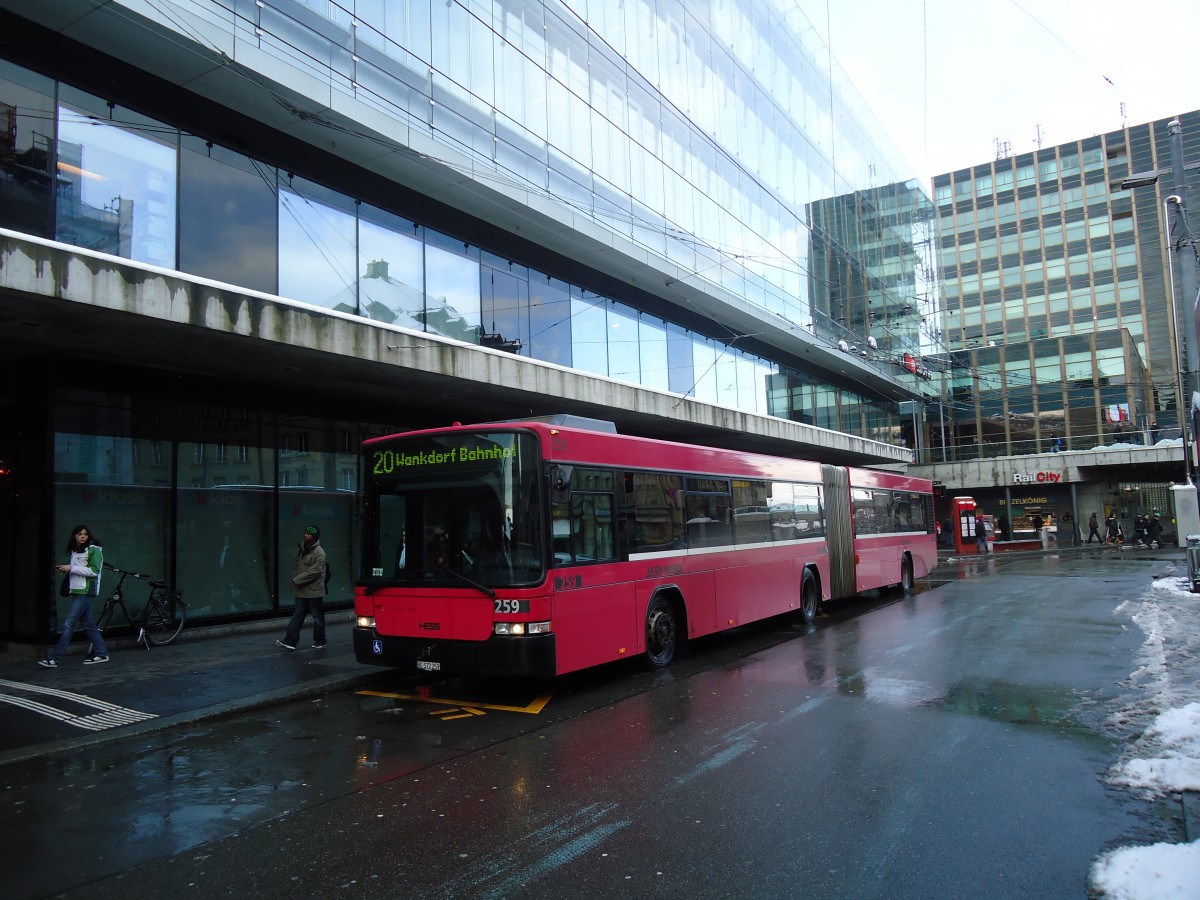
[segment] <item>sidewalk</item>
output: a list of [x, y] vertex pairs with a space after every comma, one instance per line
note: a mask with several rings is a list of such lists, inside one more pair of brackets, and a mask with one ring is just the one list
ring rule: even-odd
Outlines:
[[1060, 545], [1053, 543], [1047, 548], [993, 551], [983, 555], [972, 546], [965, 554], [944, 546], [938, 546], [939, 564], [950, 560], [979, 558], [986, 556], [994, 556], [1002, 558], [1077, 553], [1086, 551], [1151, 555], [1178, 554], [1181, 559], [1185, 558], [1184, 549], [1171, 544], [1154, 549], [1144, 544], [1118, 544], [1096, 543], [1089, 544], [1085, 542], [1078, 544], [1067, 543]]
[[331, 613], [327, 627], [328, 645], [324, 650], [313, 650], [311, 619], [306, 623], [297, 651], [288, 651], [275, 645], [286, 626], [286, 619], [239, 628], [187, 629], [174, 645], [148, 648], [128, 640], [112, 642], [108, 664], [82, 666], [84, 644], [76, 642], [56, 669], [41, 668], [34, 659], [15, 659], [11, 653], [0, 667], [0, 766], [27, 759], [69, 751], [243, 711], [350, 688], [393, 673], [387, 669], [359, 664], [354, 658], [351, 642], [352, 614]]

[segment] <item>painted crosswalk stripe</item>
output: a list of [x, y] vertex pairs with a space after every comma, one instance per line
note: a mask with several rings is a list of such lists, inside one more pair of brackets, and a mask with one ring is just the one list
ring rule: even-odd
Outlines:
[[93, 712], [78, 714], [31, 698], [5, 693], [0, 695], [0, 702], [28, 710], [82, 729], [97, 731], [157, 718], [156, 714], [141, 712], [82, 694], [58, 689], [0, 679], [0, 688], [65, 700], [90, 708]]

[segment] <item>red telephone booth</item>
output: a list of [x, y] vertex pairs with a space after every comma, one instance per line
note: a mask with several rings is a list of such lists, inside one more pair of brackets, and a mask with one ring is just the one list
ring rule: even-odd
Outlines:
[[977, 549], [977, 543], [975, 525], [976, 503], [972, 497], [953, 497], [951, 501], [951, 520], [954, 526], [953, 537], [955, 551], [961, 553], [974, 553]]

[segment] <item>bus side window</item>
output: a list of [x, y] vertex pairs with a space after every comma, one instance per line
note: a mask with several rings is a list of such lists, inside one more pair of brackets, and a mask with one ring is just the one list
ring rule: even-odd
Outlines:
[[609, 561], [615, 558], [613, 524], [613, 503], [612, 494], [572, 493], [572, 517], [571, 518], [572, 540], [577, 562]]
[[799, 536], [808, 537], [825, 536], [825, 527], [822, 506], [821, 487], [813, 484], [796, 484], [794, 488], [795, 511], [796, 527]]
[[880, 533], [875, 518], [876, 512], [874, 494], [871, 490], [862, 488], [852, 488], [852, 503], [855, 531], [856, 536]]
[[769, 485], [764, 481], [752, 481], [735, 479], [732, 483], [733, 497], [733, 539], [739, 544], [767, 543], [771, 541], [771, 525], [768, 506]]
[[716, 495], [688, 494], [685, 501], [685, 509], [688, 543], [689, 548], [725, 546], [732, 543], [731, 526], [731, 504], [729, 495]]
[[680, 476], [668, 474], [643, 472], [626, 473], [626, 497], [629, 504], [628, 517], [631, 529], [629, 540], [630, 552], [650, 552], [674, 549], [682, 546], [684, 538], [682, 509], [678, 506], [681, 497], [682, 480]]

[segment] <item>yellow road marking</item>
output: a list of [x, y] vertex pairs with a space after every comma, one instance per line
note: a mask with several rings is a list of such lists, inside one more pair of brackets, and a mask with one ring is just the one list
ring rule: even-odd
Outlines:
[[[433, 711], [428, 715], [437, 716], [443, 721], [448, 721], [453, 719], [466, 718], [473, 716], [482, 716], [486, 714], [481, 710], [468, 707], [454, 707], [443, 711]], [[458, 712], [459, 708], [463, 711]]]
[[[547, 693], [536, 699], [525, 707], [506, 705], [471, 702], [470, 708], [510, 712], [535, 715], [539, 714], [552, 697], [552, 693]], [[362, 695], [405, 700], [452, 706], [462, 709], [466, 709], [461, 700], [447, 699], [409, 694], [373, 691], [369, 690], [359, 690], [358, 694]]]

